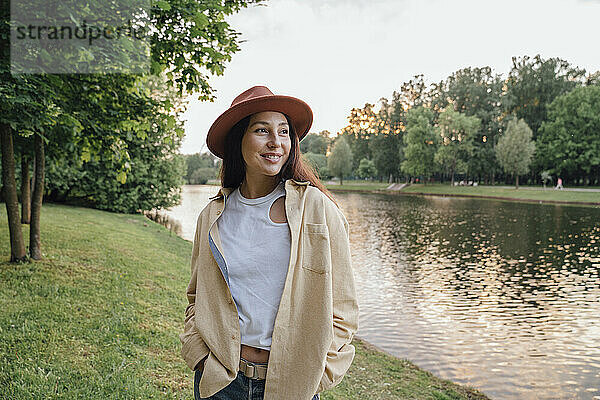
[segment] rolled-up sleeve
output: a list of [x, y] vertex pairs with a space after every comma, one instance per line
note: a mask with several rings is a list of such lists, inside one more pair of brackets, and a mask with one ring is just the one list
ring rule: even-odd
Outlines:
[[198, 274], [196, 262], [199, 254], [199, 243], [202, 226], [202, 213], [198, 218], [195, 232], [191, 262], [191, 277], [187, 289], [187, 293], [188, 305], [185, 311], [185, 323], [184, 332], [178, 336], [182, 344], [181, 354], [189, 368], [193, 370], [198, 363], [209, 354], [209, 349], [199, 333], [195, 325], [195, 313], [196, 291], [197, 274]]
[[337, 207], [333, 206], [332, 211], [327, 213], [327, 222], [329, 227], [332, 270], [333, 330], [333, 339], [327, 354], [326, 365], [317, 392], [323, 391], [335, 386], [340, 383], [354, 359], [355, 349], [351, 342], [358, 328], [358, 318], [359, 312], [352, 267], [349, 237], [349, 225], [345, 216]]

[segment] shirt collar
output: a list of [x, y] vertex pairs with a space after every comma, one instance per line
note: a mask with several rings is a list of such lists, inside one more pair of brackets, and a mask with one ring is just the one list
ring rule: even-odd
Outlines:
[[[224, 196], [222, 195], [228, 196], [234, 189], [230, 188], [222, 187], [221, 186], [218, 192], [215, 196], [210, 197], [209, 200], [215, 199], [219, 198]], [[310, 181], [297, 181], [293, 179], [287, 179], [286, 182], [286, 186], [288, 182], [296, 186], [308, 186], [310, 183]]]

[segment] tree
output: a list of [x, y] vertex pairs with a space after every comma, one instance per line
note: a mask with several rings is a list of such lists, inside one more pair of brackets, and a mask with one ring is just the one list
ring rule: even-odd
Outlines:
[[194, 170], [187, 184], [197, 185], [201, 185], [206, 184], [209, 179], [213, 179], [215, 172], [213, 168], [207, 168], [204, 167]]
[[380, 99], [381, 107], [378, 114], [379, 124], [379, 134], [372, 143], [372, 157], [379, 173], [385, 176], [389, 176], [389, 184], [397, 177], [401, 175], [401, 164], [404, 159], [404, 145], [403, 138], [406, 128], [407, 113], [411, 108], [423, 105], [428, 106], [431, 101], [430, 93], [425, 81], [423, 74], [418, 74], [408, 81], [401, 84], [400, 90], [393, 92], [391, 103], [385, 98]]
[[547, 107], [555, 98], [572, 90], [577, 86], [582, 84], [585, 78], [585, 70], [573, 66], [565, 60], [558, 58], [543, 59], [539, 54], [532, 59], [527, 56], [519, 58], [513, 57], [512, 61], [513, 65], [506, 82], [505, 92], [502, 101], [505, 115], [515, 114], [518, 119], [522, 118], [533, 131], [533, 139], [537, 141], [537, 133], [547, 115]]
[[552, 180], [552, 176], [550, 173], [550, 171], [542, 171], [540, 175], [543, 182], [543, 186], [545, 190], [547, 181], [551, 181]]
[[348, 175], [352, 172], [353, 154], [344, 136], [339, 136], [335, 142], [332, 150], [328, 158], [328, 169], [332, 175], [340, 177], [340, 184], [343, 184], [343, 179], [344, 175]]
[[341, 135], [345, 137], [354, 157], [352, 168], [353, 171], [357, 169], [359, 160], [363, 158], [371, 159], [371, 152], [369, 148], [369, 142], [371, 138], [377, 131], [379, 122], [375, 113], [373, 104], [367, 103], [362, 109], [357, 108], [353, 108], [348, 119], [348, 125], [341, 130]]
[[407, 120], [407, 113], [409, 109], [423, 105], [428, 107], [432, 101], [431, 92], [428, 88], [425, 82], [423, 73], [415, 76], [410, 80], [401, 85], [400, 91], [395, 91], [394, 90], [390, 107], [390, 117], [392, 125], [395, 129], [399, 128], [404, 132]]
[[360, 161], [358, 171], [358, 176], [362, 178], [362, 179], [371, 178], [377, 175], [377, 170], [376, 170], [374, 162], [365, 158], [364, 158]]
[[326, 155], [329, 144], [328, 131], [323, 131], [318, 134], [310, 133], [304, 137], [300, 143], [300, 149], [302, 153], [310, 153]]
[[390, 132], [391, 133], [380, 133], [374, 136], [370, 139], [369, 146], [375, 168], [379, 176], [388, 179], [388, 182], [391, 182], [400, 175], [400, 161], [402, 158], [401, 138], [398, 134]]
[[[215, 174], [214, 168], [215, 162], [215, 157], [209, 153], [197, 153], [189, 155], [184, 155], [186, 167], [186, 171], [185, 179], [188, 184], [204, 184], [207, 180], [212, 179]], [[208, 169], [212, 170], [209, 173]], [[202, 173], [197, 171], [202, 170]]]
[[600, 85], [600, 71], [595, 71], [597, 72], [591, 73], [589, 74], [586, 79], [585, 85], [587, 86], [596, 85]]
[[375, 129], [375, 134], [369, 139], [369, 147], [372, 158], [380, 180], [387, 179], [390, 183], [401, 175], [400, 166], [402, 158], [401, 127], [399, 123], [394, 120], [392, 107], [388, 102], [386, 98], [380, 98], [380, 109], [376, 116], [377, 122]]
[[508, 123], [505, 133], [501, 136], [496, 147], [496, 155], [500, 164], [506, 173], [513, 175], [516, 179], [516, 189], [518, 189], [519, 183], [519, 175], [527, 174], [535, 151], [535, 144], [532, 139], [532, 131], [523, 119], [511, 119]]
[[454, 185], [455, 172], [463, 173], [467, 172], [468, 161], [473, 154], [473, 143], [475, 136], [480, 129], [481, 123], [477, 117], [473, 116], [467, 116], [457, 111], [450, 105], [440, 114], [438, 124], [438, 130], [441, 137], [441, 142], [434, 158], [436, 163], [446, 170], [451, 176], [451, 185]]
[[[84, 101], [65, 102], [65, 108], [69, 113], [77, 116], [82, 128], [82, 134], [78, 139], [84, 142], [87, 146], [76, 146], [72, 142], [60, 151], [55, 151], [50, 161], [60, 163], [61, 167], [50, 169], [48, 187], [52, 194], [65, 200], [69, 197], [88, 206], [110, 211], [131, 213], [156, 208], [166, 208], [179, 203], [179, 187], [183, 184], [184, 160], [177, 155], [184, 131], [179, 116], [184, 110], [178, 99], [175, 91], [166, 86], [165, 82], [155, 82], [149, 77], [142, 77], [137, 80], [138, 91], [132, 92], [130, 86], [114, 80], [112, 91], [119, 101], [106, 96], [103, 91], [90, 93]], [[87, 102], [92, 101], [103, 113], [94, 113]], [[112, 153], [103, 151], [104, 146], [110, 146]], [[106, 145], [100, 142], [101, 137], [106, 137]], [[169, 103], [171, 107], [165, 107], [165, 103]], [[155, 91], [161, 95], [154, 96]]]
[[593, 86], [578, 87], [570, 92], [556, 98], [548, 107], [548, 119], [542, 125], [537, 143], [536, 163], [541, 168], [549, 170], [555, 175], [573, 180], [582, 179], [592, 182], [600, 183], [600, 112], [600, 86], [592, 85]]
[[315, 170], [317, 174], [320, 178], [329, 177], [330, 173], [327, 167], [327, 157], [323, 154], [318, 154], [309, 152], [307, 153], [301, 153], [304, 160], [312, 166]]
[[457, 71], [434, 87], [431, 91], [432, 102], [431, 107], [435, 112], [439, 112], [452, 103], [455, 109], [468, 116], [477, 116], [481, 121], [481, 128], [475, 137], [473, 155], [468, 162], [468, 168], [471, 174], [479, 176], [487, 176], [487, 179], [493, 183], [496, 173], [500, 171], [494, 152], [494, 147], [501, 129], [500, 119], [501, 111], [500, 104], [502, 92], [503, 81], [500, 75], [493, 73], [490, 67], [473, 68], [469, 67]]
[[[34, 187], [31, 205], [30, 254], [33, 259], [41, 257], [39, 224], [45, 181], [45, 158], [55, 156], [44, 148], [53, 145], [60, 150], [69, 146], [75, 146], [82, 159], [88, 162], [95, 154], [99, 157], [110, 155], [116, 169], [115, 179], [124, 184], [131, 166], [125, 141], [121, 135], [142, 134], [148, 128], [143, 114], [138, 120], [136, 113], [122, 113], [106, 114], [105, 104], [123, 102], [122, 94], [133, 103], [139, 92], [137, 77], [124, 74], [90, 75], [49, 75], [27, 76], [10, 74], [9, 55], [9, 2], [3, 2], [0, 11], [0, 131], [3, 165], [3, 193], [6, 203], [11, 241], [11, 261], [26, 261], [18, 209], [14, 158], [22, 155], [14, 152], [14, 137], [20, 136], [33, 142], [30, 148], [37, 158], [34, 164]], [[212, 90], [205, 71], [222, 76], [225, 64], [238, 49], [238, 33], [224, 20], [227, 16], [261, 0], [236, 0], [204, 2], [182, 2], [175, 0], [157, 1], [149, 13], [142, 13], [148, 17], [147, 24], [151, 27], [151, 72], [155, 77], [165, 73], [169, 83], [176, 86], [180, 92], [199, 92], [201, 99], [212, 99]], [[165, 122], [170, 129], [176, 123], [174, 115], [166, 115]], [[161, 104], [168, 114], [174, 107], [168, 100]], [[71, 101], [76, 95], [81, 104], [78, 110]], [[115, 131], [106, 128], [110, 119], [114, 121]], [[103, 123], [98, 124], [93, 117], [99, 117]], [[128, 106], [122, 106], [119, 111], [126, 110]], [[70, 17], [77, 19], [81, 14]], [[87, 127], [85, 134], [79, 134]], [[126, 91], [118, 90], [127, 86]]]
[[407, 115], [407, 120], [406, 131], [404, 135], [404, 142], [405, 146], [404, 153], [405, 159], [402, 163], [402, 170], [413, 177], [417, 177], [422, 176], [429, 179], [435, 168], [434, 159], [438, 143], [438, 137], [432, 125], [433, 113], [428, 109], [422, 106], [410, 109]]

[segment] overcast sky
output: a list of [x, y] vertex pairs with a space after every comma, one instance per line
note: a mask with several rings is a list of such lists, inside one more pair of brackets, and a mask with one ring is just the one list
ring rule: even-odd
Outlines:
[[262, 6], [252, 6], [227, 19], [232, 27], [242, 34], [241, 49], [227, 65], [223, 76], [211, 77], [209, 82], [216, 91], [217, 100], [213, 102], [200, 102], [193, 97], [184, 116], [186, 136], [180, 151], [185, 154], [208, 151], [205, 144], [207, 131], [214, 120], [227, 109], [238, 94], [255, 85], [266, 85], [272, 92], [301, 98], [311, 106], [314, 116], [311, 132], [326, 130], [336, 133], [345, 126], [351, 109], [364, 106], [367, 102], [376, 104], [381, 97], [391, 99], [393, 91], [416, 74], [424, 74], [428, 83], [439, 81], [460, 68], [489, 66], [505, 76], [510, 69], [512, 56], [541, 54], [543, 58], [560, 57], [590, 72], [600, 70], [600, 53], [596, 47], [600, 35], [600, 0], [364, 0], [270, 0]]

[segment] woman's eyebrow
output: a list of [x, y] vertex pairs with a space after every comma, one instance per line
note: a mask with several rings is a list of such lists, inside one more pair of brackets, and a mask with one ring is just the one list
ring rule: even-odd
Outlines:
[[[255, 122], [250, 125], [252, 126], [256, 124], [271, 125], [268, 122], [264, 121], [255, 121]], [[280, 125], [278, 126], [287, 125], [289, 124], [286, 122], [282, 122], [278, 124]]]

